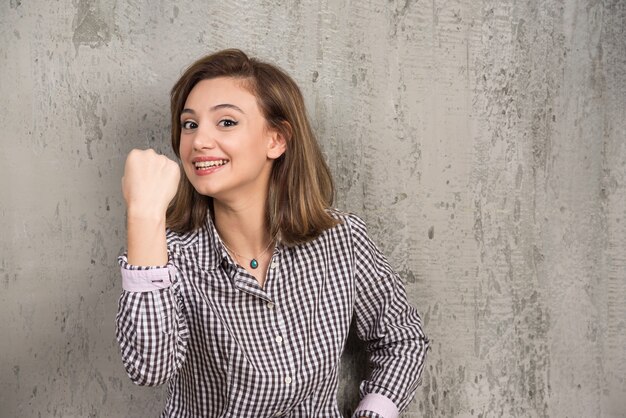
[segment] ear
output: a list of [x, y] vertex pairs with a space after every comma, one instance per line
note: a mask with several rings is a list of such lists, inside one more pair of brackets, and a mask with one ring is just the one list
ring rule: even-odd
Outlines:
[[268, 133], [267, 153], [267, 157], [273, 160], [277, 159], [284, 154], [287, 148], [287, 132], [290, 132], [290, 129], [271, 129]]

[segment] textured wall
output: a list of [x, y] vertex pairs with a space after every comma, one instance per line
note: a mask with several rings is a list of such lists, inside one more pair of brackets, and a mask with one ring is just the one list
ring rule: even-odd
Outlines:
[[[152, 147], [168, 152], [168, 91], [183, 67], [202, 54], [226, 47], [238, 47], [282, 65], [298, 80], [307, 98], [310, 114], [338, 183], [338, 207], [363, 215], [370, 231], [405, 280], [410, 298], [422, 314], [433, 346], [420, 391], [404, 417], [617, 417], [626, 415], [626, 1], [391, 0], [387, 1], [211, 1], [5, 0], [0, 5], [0, 139], [0, 229], [0, 417], [156, 417], [164, 399], [162, 390], [132, 386], [122, 368], [112, 330], [120, 283], [114, 259], [125, 242], [124, 207], [119, 188], [125, 154], [133, 147]], [[351, 339], [344, 365], [340, 404], [346, 413], [354, 406], [362, 353]]]

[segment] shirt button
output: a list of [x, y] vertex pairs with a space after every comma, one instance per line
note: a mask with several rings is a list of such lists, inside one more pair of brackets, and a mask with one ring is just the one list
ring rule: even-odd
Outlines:
[[290, 384], [292, 381], [291, 377], [290, 376], [286, 376], [288, 377], [285, 377], [284, 381], [286, 384]]
[[277, 261], [273, 261], [270, 266], [271, 269], [274, 269], [278, 267], [279, 263]]
[[267, 303], [267, 308], [271, 310], [274, 309], [275, 306], [274, 303], [270, 302]]
[[277, 343], [281, 343], [283, 342], [283, 338], [279, 335], [277, 336], [276, 336], [275, 340]]

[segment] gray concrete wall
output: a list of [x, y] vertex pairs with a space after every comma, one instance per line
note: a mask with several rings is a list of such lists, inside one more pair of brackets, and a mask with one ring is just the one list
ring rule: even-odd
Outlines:
[[[168, 152], [168, 91], [183, 67], [207, 52], [234, 46], [282, 65], [298, 80], [307, 98], [310, 114], [338, 184], [338, 207], [363, 215], [373, 236], [405, 280], [410, 298], [422, 314], [433, 346], [420, 390], [404, 417], [626, 417], [626, 1], [395, 0], [385, 1], [209, 1], [5, 0], [0, 5], [0, 191], [0, 357], [0, 417], [156, 417], [164, 399], [163, 390], [133, 386], [122, 369], [113, 333], [120, 281], [114, 259], [125, 243], [124, 208], [119, 185], [125, 154], [133, 147], [151, 147]], [[354, 405], [362, 355], [352, 339], [344, 363], [340, 403], [347, 413]]]

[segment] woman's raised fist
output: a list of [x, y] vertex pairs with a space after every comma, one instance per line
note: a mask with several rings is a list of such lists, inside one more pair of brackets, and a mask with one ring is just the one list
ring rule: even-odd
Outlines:
[[178, 164], [165, 156], [158, 154], [152, 149], [143, 150], [133, 149], [128, 155], [126, 161], [124, 175], [122, 179], [122, 189], [128, 210], [150, 216], [164, 216], [169, 204], [176, 194], [180, 178], [180, 169]]

